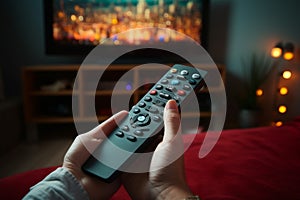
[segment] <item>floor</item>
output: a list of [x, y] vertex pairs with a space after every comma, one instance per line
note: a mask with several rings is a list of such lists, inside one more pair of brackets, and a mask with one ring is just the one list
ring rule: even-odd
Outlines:
[[64, 155], [73, 141], [74, 137], [69, 134], [65, 135], [41, 138], [36, 142], [22, 142], [17, 145], [6, 152], [0, 155], [0, 178], [35, 169], [53, 166], [61, 165], [63, 160]]

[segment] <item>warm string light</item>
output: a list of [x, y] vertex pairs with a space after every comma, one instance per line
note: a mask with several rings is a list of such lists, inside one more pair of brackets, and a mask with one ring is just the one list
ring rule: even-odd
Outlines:
[[[282, 43], [282, 42], [278, 42], [271, 50], [271, 56], [274, 58], [278, 58], [282, 57], [284, 60], [289, 61], [293, 59], [295, 57], [294, 52], [294, 46], [293, 44], [289, 42], [285, 44]], [[292, 72], [289, 70], [284, 70], [280, 75], [284, 80], [287, 80], [291, 79], [292, 75]], [[287, 87], [285, 86], [280, 86], [282, 87], [278, 88], [278, 93], [282, 96], [283, 96], [287, 95], [289, 91]], [[286, 113], [288, 109], [286, 105], [282, 104], [277, 107], [277, 112], [281, 113], [279, 114], [284, 114]], [[283, 125], [283, 121], [279, 120], [275, 121], [273, 123], [274, 126], [279, 127]], [[256, 93], [257, 96], [261, 96], [263, 93], [263, 91], [261, 91], [257, 90]]]
[[286, 113], [287, 111], [287, 107], [284, 105], [280, 105], [278, 108], [278, 112], [282, 114]]
[[271, 56], [274, 58], [280, 58], [281, 56], [286, 60], [292, 60], [294, 57], [294, 45], [291, 43], [290, 42], [285, 44], [284, 46], [283, 43], [280, 42], [276, 44], [271, 50]]
[[287, 95], [288, 91], [288, 88], [286, 87], [281, 87], [279, 90], [280, 95], [283, 95], [281, 96]]
[[272, 48], [271, 53], [272, 57], [277, 58], [279, 58], [282, 54], [282, 49], [277, 47], [273, 47], [275, 48]]
[[279, 127], [283, 125], [283, 122], [281, 121], [278, 121], [274, 122], [274, 125], [277, 127]]
[[285, 52], [284, 50], [283, 58], [286, 60], [292, 60], [294, 57], [294, 45], [291, 43], [287, 43], [284, 48]]
[[292, 72], [290, 70], [286, 70], [282, 72], [282, 77], [285, 79], [290, 79], [292, 76]]
[[281, 56], [283, 52], [283, 47], [282, 43], [277, 43], [271, 50], [271, 55], [272, 57], [277, 58], [281, 57]]
[[263, 94], [263, 90], [261, 89], [257, 89], [256, 92], [256, 96], [262, 96]]
[[292, 60], [294, 57], [294, 53], [292, 52], [285, 52], [283, 56], [284, 59], [287, 60]]

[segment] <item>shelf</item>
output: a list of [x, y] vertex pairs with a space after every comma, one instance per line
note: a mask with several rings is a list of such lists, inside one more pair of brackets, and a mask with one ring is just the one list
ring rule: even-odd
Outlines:
[[30, 95], [35, 96], [70, 96], [74, 94], [74, 95], [78, 95], [80, 93], [77, 91], [72, 92], [74, 91], [72, 90], [63, 90], [59, 91], [34, 91], [30, 93]]
[[[86, 92], [83, 94], [90, 96], [95, 95], [100, 95], [98, 96], [103, 95], [105, 95], [103, 96], [108, 95], [112, 95], [112, 91], [110, 90], [103, 90], [101, 91], [96, 91], [96, 93], [94, 92]], [[132, 93], [132, 91], [113, 91], [114, 95], [131, 95]]]
[[[139, 68], [135, 68], [134, 64], [116, 65], [111, 66], [89, 65], [80, 68], [80, 65], [62, 65], [32, 66], [23, 68], [23, 87], [25, 120], [27, 124], [42, 123], [71, 123], [78, 122], [89, 123], [96, 119], [90, 116], [95, 110], [101, 113], [101, 115], [98, 114], [97, 120], [101, 122], [109, 118], [112, 109], [119, 110], [118, 105], [111, 109], [111, 94], [118, 98], [130, 97], [130, 107], [138, 102], [142, 96], [152, 88], [153, 84], [147, 84], [147, 80], [141, 80], [141, 77], [149, 76], [153, 79], [166, 71], [166, 69], [156, 65], [150, 66], [150, 65]], [[225, 67], [222, 65], [218, 65], [223, 81], [217, 81], [213, 87], [209, 90], [206, 88], [196, 91], [197, 95], [202, 106], [206, 108], [210, 107], [206, 100], [210, 98], [209, 93], [216, 93], [221, 92], [222, 85], [225, 79]], [[135, 90], [128, 91], [122, 86], [123, 90], [113, 90], [115, 84], [128, 70], [134, 72], [130, 74], [130, 82], [134, 88], [144, 82], [143, 86]], [[55, 91], [39, 90], [43, 86], [48, 85], [65, 79], [71, 83], [77, 78], [75, 90], [70, 89], [70, 83], [66, 89]], [[182, 113], [182, 118], [188, 119], [201, 117], [200, 123], [210, 120], [211, 114], [210, 109], [204, 109], [199, 113], [193, 112], [193, 110]], [[97, 78], [97, 71], [103, 72], [107, 75], [101, 78], [101, 84], [95, 83], [99, 86], [97, 91], [91, 91], [94, 86], [93, 78]], [[76, 101], [76, 105], [78, 105], [78, 113], [73, 114], [76, 116], [75, 121], [72, 116], [72, 101]], [[95, 96], [95, 108], [91, 108], [86, 104]], [[209, 66], [205, 66], [205, 70], [213, 69]], [[204, 106], [201, 102], [207, 103]], [[72, 98], [74, 94], [76, 98]], [[79, 68], [81, 73], [78, 73]], [[202, 120], [204, 118], [208, 120]]]
[[32, 120], [37, 123], [72, 123], [74, 122], [73, 117], [60, 117], [56, 116], [52, 117], [46, 116], [37, 116], [32, 119]]
[[207, 112], [209, 111], [205, 112], [206, 111], [202, 112], [198, 113], [192, 112], [186, 112], [181, 114], [181, 117], [185, 118], [200, 117], [198, 116], [205, 117], [209, 117], [211, 116], [211, 112]]

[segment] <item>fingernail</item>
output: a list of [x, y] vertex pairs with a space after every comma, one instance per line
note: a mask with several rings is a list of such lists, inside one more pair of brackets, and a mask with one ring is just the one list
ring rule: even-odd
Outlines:
[[178, 108], [177, 109], [177, 104], [175, 100], [171, 100], [167, 102], [169, 103], [166, 104], [166, 109], [170, 109], [177, 110]]

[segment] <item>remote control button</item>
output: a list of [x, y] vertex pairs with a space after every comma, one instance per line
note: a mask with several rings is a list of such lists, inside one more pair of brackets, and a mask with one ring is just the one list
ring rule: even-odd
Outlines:
[[171, 83], [173, 85], [179, 85], [181, 83], [177, 80], [172, 80]]
[[195, 85], [197, 82], [193, 79], [189, 79], [189, 83], [192, 85]]
[[176, 90], [177, 89], [173, 86], [168, 86], [167, 85], [166, 90], [170, 92], [175, 92]]
[[159, 90], [163, 89], [163, 86], [161, 85], [156, 85], [155, 89], [156, 88], [158, 90]]
[[138, 108], [134, 108], [133, 111], [133, 113], [138, 114], [140, 111], [140, 109]]
[[134, 130], [134, 135], [141, 136], [143, 135], [143, 132], [140, 130], [136, 130], [135, 132]]
[[186, 93], [186, 92], [182, 90], [178, 90], [177, 94], [180, 96], [184, 96]]
[[123, 137], [124, 135], [124, 133], [120, 131], [118, 131], [114, 134], [119, 137]]
[[156, 95], [157, 93], [157, 91], [155, 90], [151, 90], [150, 93], [150, 95]]
[[168, 80], [166, 79], [164, 79], [160, 82], [163, 84], [168, 84]]
[[122, 130], [127, 132], [128, 130], [129, 132], [129, 127], [126, 125], [121, 128]]
[[159, 116], [155, 115], [151, 118], [156, 122], [157, 122], [161, 121], [161, 118]]
[[173, 99], [178, 103], [180, 99], [179, 97], [175, 95], [174, 97], [173, 95]]
[[189, 72], [187, 70], [183, 70], [179, 73], [182, 75], [188, 75]]
[[139, 107], [144, 108], [146, 105], [146, 103], [142, 102], [141, 101], [138, 105]]
[[151, 118], [150, 120], [149, 114], [144, 113], [140, 113], [142, 114], [139, 114], [135, 116], [134, 116], [130, 119], [130, 123], [132, 127], [141, 126], [145, 126], [149, 124], [150, 124]]
[[182, 80], [186, 80], [184, 76], [181, 75], [177, 75], [177, 79]]
[[146, 96], [144, 99], [145, 101], [150, 102], [152, 101], [152, 98], [150, 96]]
[[169, 71], [172, 73], [177, 73], [177, 69], [174, 69], [174, 68]]
[[145, 121], [146, 117], [142, 115], [140, 117], [139, 115], [137, 119], [140, 123], [141, 122]]
[[148, 112], [153, 113], [158, 113], [158, 109], [155, 107], [153, 106], [149, 106], [145, 108]]
[[168, 100], [172, 98], [171, 97], [169, 94], [164, 93], [160, 93], [159, 96], [163, 98]]
[[192, 75], [192, 78], [195, 79], [199, 79], [201, 77], [200, 74], [195, 73], [195, 74]]
[[159, 100], [155, 100], [154, 102], [153, 100], [153, 104], [158, 106], [163, 107], [165, 106], [165, 102]]
[[128, 138], [127, 139], [132, 142], [135, 142], [137, 140], [135, 136], [130, 135], [126, 137]]
[[185, 90], [190, 90], [191, 88], [189, 85], [185, 84], [183, 86], [184, 91]]
[[166, 77], [168, 79], [170, 79], [174, 77], [173, 74], [167, 74]]

